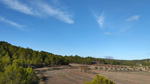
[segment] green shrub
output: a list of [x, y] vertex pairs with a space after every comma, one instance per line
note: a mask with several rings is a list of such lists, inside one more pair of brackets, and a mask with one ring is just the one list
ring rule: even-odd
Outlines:
[[95, 69], [98, 69], [98, 67], [95, 67]]
[[87, 81], [86, 83], [83, 84], [116, 84], [114, 82], [108, 79], [103, 76], [99, 76], [98, 73], [95, 78], [91, 81]]
[[38, 83], [38, 78], [35, 74], [34, 70], [31, 68], [26, 68], [19, 66], [13, 65], [9, 65], [9, 66], [5, 68], [4, 72], [0, 72], [0, 84], [34, 84]]

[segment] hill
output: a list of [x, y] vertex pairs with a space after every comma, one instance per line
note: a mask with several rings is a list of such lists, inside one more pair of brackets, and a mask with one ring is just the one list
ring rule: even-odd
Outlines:
[[150, 65], [150, 59], [138, 60], [121, 60], [105, 59], [100, 58], [86, 57], [82, 57], [77, 55], [73, 56], [68, 56], [56, 55], [48, 52], [42, 51], [36, 51], [29, 48], [25, 48], [12, 45], [9, 43], [2, 41], [0, 41], [0, 58], [4, 61], [3, 59], [5, 59], [5, 62], [9, 60], [8, 64], [9, 63], [12, 63], [17, 61], [19, 64], [20, 65], [25, 66], [23, 67], [33, 66], [40, 67], [45, 66], [62, 65], [66, 65], [70, 63], [75, 63], [88, 64], [97, 63], [104, 64], [121, 65], [130, 65], [134, 66], [141, 65], [141, 64], [147, 66], [145, 65]]

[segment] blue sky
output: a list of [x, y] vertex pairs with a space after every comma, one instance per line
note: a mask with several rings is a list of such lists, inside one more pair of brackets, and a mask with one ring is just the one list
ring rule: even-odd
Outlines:
[[14, 45], [31, 48], [35, 50], [42, 50], [56, 54], [65, 55], [77, 55], [85, 57], [90, 56], [100, 58], [104, 58], [110, 56], [116, 59], [126, 59], [130, 60], [135, 59], [141, 59], [150, 58], [150, 16], [149, 18], [150, 12], [150, 0], [64, 0], [6, 0], [0, 0], [0, 41], [6, 41]]

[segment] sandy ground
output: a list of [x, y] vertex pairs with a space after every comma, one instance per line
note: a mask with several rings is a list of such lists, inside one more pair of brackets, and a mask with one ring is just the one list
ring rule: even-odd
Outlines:
[[[95, 70], [91, 70], [87, 72], [81, 72], [79, 68], [78, 69], [77, 67], [81, 66], [78, 64], [72, 64], [69, 66], [66, 66], [52, 67], [38, 68], [34, 70], [42, 71], [43, 70], [46, 72], [43, 72], [43, 77], [46, 79], [44, 79], [46, 83], [47, 84], [82, 84], [87, 81], [93, 80], [94, 76], [95, 78], [97, 73], [98, 74], [101, 76], [104, 76], [115, 82], [115, 84], [150, 84], [150, 72], [121, 72], [109, 71]], [[70, 67], [70, 66], [74, 66], [72, 67]], [[91, 68], [93, 67], [91, 66], [90, 66]], [[72, 68], [75, 67], [76, 67], [76, 68]]]
[[48, 71], [43, 74], [47, 77], [49, 78], [46, 80], [46, 84], [82, 84], [86, 81], [89, 80], [93, 80], [91, 79], [95, 76], [94, 75], [81, 72], [77, 69], [63, 69], [59, 70], [56, 70]]
[[150, 73], [148, 72], [118, 72], [106, 71], [92, 70], [89, 72], [88, 73], [82, 72], [78, 69], [58, 69], [56, 70], [52, 70], [44, 72], [44, 76], [48, 79], [44, 80], [46, 81], [46, 84], [82, 84], [87, 81], [90, 80], [92, 80], [96, 75], [97, 74], [101, 75], [99, 76], [104, 76], [115, 82], [115, 84], [150, 84]]

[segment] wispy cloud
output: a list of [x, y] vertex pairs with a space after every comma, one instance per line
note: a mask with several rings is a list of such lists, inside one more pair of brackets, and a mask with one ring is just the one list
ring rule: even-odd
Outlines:
[[22, 3], [21, 3], [17, 0], [3, 0], [0, 2], [2, 2], [6, 5], [11, 9], [13, 9], [20, 12], [27, 14], [33, 15], [37, 15], [36, 14], [31, 7], [28, 6]]
[[111, 35], [113, 33], [107, 32], [103, 33], [106, 35]]
[[35, 5], [31, 4], [29, 5], [21, 3], [19, 0], [2, 0], [1, 2], [8, 6], [9, 8], [23, 13], [36, 16], [40, 17], [43, 16], [47, 16], [54, 17], [58, 19], [67, 23], [74, 23], [74, 21], [72, 19], [72, 14], [70, 14], [67, 12], [65, 12], [57, 8], [54, 8], [50, 6], [50, 5], [39, 0], [36, 0], [34, 4]]
[[104, 18], [104, 13], [103, 13], [99, 16], [95, 14], [94, 15], [98, 24], [99, 24], [100, 28], [102, 28], [104, 24], [105, 16]]
[[140, 16], [139, 15], [135, 15], [133, 16], [128, 18], [127, 21], [137, 21], [138, 20]]
[[39, 8], [39, 9], [43, 9], [39, 11], [41, 11], [45, 14], [49, 16], [52, 16], [62, 21], [69, 23], [73, 23], [75, 22], [71, 19], [72, 15], [58, 9], [56, 9], [47, 4], [43, 2], [38, 2], [36, 3]]
[[9, 20], [4, 18], [0, 16], [0, 21], [4, 22], [11, 25], [16, 27], [21, 30], [22, 30], [22, 28], [23, 26], [19, 24]]
[[127, 28], [122, 28], [122, 30], [121, 28], [119, 32], [121, 33], [127, 31]]

